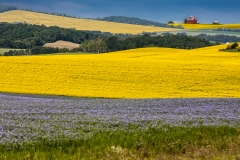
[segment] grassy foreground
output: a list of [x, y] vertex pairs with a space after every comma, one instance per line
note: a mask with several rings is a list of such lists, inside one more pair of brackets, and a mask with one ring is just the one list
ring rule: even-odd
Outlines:
[[96, 133], [89, 139], [65, 140], [52, 141], [41, 139], [41, 143], [26, 143], [20, 146], [11, 146], [14, 148], [10, 150], [3, 146], [0, 147], [0, 159], [240, 159], [240, 129], [225, 126], [217, 127], [206, 126], [194, 127], [176, 127], [164, 126], [157, 128], [138, 129], [137, 125], [131, 125], [126, 128], [109, 131], [107, 130], [103, 130]]
[[0, 159], [74, 159], [209, 159], [238, 160], [240, 151], [240, 114], [239, 105], [240, 99], [210, 99], [212, 98], [201, 99], [103, 99], [67, 97], [19, 95], [5, 94], [0, 94]]
[[59, 95], [71, 96], [88, 97], [123, 98], [154, 98], [209, 97], [240, 97], [240, 75], [238, 71], [240, 70], [240, 65], [239, 61], [240, 57], [240, 53], [219, 52], [218, 50], [226, 47], [224, 44], [219, 46], [209, 47], [199, 49], [189, 50], [162, 48], [146, 48], [117, 52], [103, 54], [65, 55], [39, 56], [5, 57], [0, 57], [1, 78], [0, 76], [0, 91], [5, 92], [34, 94]]

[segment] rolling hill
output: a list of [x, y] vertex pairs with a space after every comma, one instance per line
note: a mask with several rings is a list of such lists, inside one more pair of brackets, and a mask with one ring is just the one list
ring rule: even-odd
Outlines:
[[[118, 16], [108, 16], [110, 17], [98, 18], [98, 20], [100, 20], [112, 22], [126, 23], [129, 24], [136, 24], [148, 26], [152, 26], [165, 27], [169, 27], [169, 25], [165, 23], [156, 22], [148, 20], [138, 18], [134, 17]], [[182, 29], [182, 27], [180, 26], [174, 26], [174, 27]]]
[[143, 32], [147, 32], [164, 31], [168, 32], [169, 31], [176, 31], [176, 29], [160, 27], [147, 26], [128, 24], [119, 23], [113, 22], [109, 22], [97, 20], [87, 19], [81, 19], [65, 17], [34, 12], [18, 10], [13, 10], [15, 11], [11, 11], [5, 12], [0, 14], [0, 22], [25, 22], [31, 24], [36, 24], [40, 25], [44, 24], [46, 26], [57, 26], [65, 28], [74, 28], [78, 30], [83, 30], [98, 31], [115, 33], [119, 33], [128, 34], [126, 33], [135, 34], [139, 34]]
[[90, 97], [119, 98], [186, 98], [195, 97], [199, 98], [206, 97], [210, 98], [219, 97], [240, 97], [240, 77], [239, 73], [240, 67], [239, 61], [240, 57], [240, 53], [219, 52], [218, 50], [226, 47], [226, 45], [208, 47], [199, 49], [187, 50], [164, 48], [144, 48], [101, 54], [87, 55], [63, 55], [6, 57], [0, 56], [0, 63], [1, 72], [0, 81], [0, 92], [24, 93], [30, 94], [62, 95], [67, 96]]

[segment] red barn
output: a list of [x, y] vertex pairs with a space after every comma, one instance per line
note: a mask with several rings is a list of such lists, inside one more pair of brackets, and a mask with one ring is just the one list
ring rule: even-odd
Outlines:
[[197, 20], [192, 14], [187, 20], [187, 24], [197, 24]]

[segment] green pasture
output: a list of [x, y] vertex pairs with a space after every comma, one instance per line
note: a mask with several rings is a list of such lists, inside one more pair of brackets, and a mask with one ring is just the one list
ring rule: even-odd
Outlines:
[[[148, 127], [144, 128], [137, 125], [129, 125], [127, 126], [112, 126], [112, 129], [104, 129], [92, 134], [89, 138], [75, 139], [64, 139], [64, 137], [59, 137], [59, 140], [52, 141], [44, 138], [31, 142], [19, 145], [0, 146], [0, 159], [4, 160], [11, 159], [92, 159], [168, 159], [240, 159], [240, 130], [238, 127], [218, 126], [179, 127], [175, 126], [176, 127], [165, 125], [156, 127]], [[87, 134], [90, 132], [87, 130], [82, 130]]]
[[9, 48], [11, 49], [7, 48], [0, 48], [0, 55], [2, 55], [6, 52], [10, 51], [11, 50], [19, 50], [21, 49], [17, 49]]

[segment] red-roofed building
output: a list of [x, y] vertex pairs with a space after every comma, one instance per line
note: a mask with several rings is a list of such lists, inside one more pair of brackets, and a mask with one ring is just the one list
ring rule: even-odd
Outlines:
[[187, 24], [197, 24], [197, 20], [192, 14], [187, 20]]

